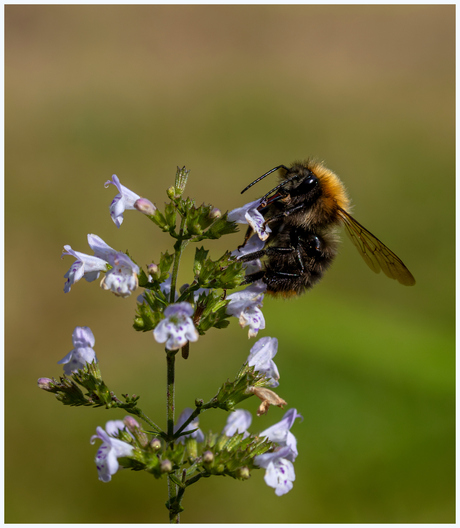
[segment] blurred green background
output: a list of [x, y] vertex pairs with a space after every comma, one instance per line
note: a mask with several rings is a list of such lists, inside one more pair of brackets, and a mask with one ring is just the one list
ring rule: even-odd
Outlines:
[[[305, 417], [292, 428], [299, 445], [294, 490], [279, 499], [263, 480], [263, 471], [255, 471], [248, 482], [214, 478], [199, 482], [185, 493], [183, 522], [270, 523], [454, 523], [454, 185], [454, 25], [455, 6], [52, 6], [10, 5], [5, 7], [6, 95], [6, 359], [5, 521], [12, 523], [131, 523], [167, 522], [166, 483], [143, 473], [121, 472], [108, 485], [98, 481], [93, 459], [97, 448], [88, 442], [97, 425], [125, 416], [119, 411], [65, 407], [35, 385], [39, 376], [60, 376], [62, 367], [55, 364], [72, 348], [71, 335], [75, 325], [91, 326], [104, 379], [116, 393], [137, 393], [149, 415], [164, 426], [165, 361], [163, 349], [150, 335], [131, 330], [137, 295], [122, 300], [83, 280], [64, 295], [64, 276], [74, 259], [59, 260], [64, 243], [88, 253], [86, 234], [95, 232], [114, 248], [129, 251], [141, 266], [155, 260], [172, 242], [141, 215], [129, 210], [119, 231], [107, 213], [116, 189], [102, 186], [115, 172], [127, 187], [161, 205], [179, 164], [192, 170], [186, 193], [197, 200], [228, 211], [266, 192], [276, 179], [261, 183], [241, 198], [241, 188], [274, 166], [315, 155], [341, 176], [354, 203], [354, 216], [394, 250], [418, 279], [410, 289], [369, 270], [346, 237], [334, 265], [317, 287], [296, 301], [265, 299], [266, 335], [279, 338], [280, 394]], [[178, 362], [177, 409], [191, 405], [196, 397], [210, 398], [225, 379], [233, 377], [253, 344], [234, 319], [228, 331], [212, 330], [192, 348], [189, 360]], [[206, 244], [215, 257], [241, 243], [243, 232]], [[265, 417], [254, 419], [251, 430], [256, 433], [279, 420], [285, 411], [273, 407]], [[200, 427], [219, 431], [227, 420], [223, 411], [203, 414]], [[180, 282], [189, 282], [192, 248], [183, 262]], [[257, 402], [250, 398], [244, 407], [255, 413]]]

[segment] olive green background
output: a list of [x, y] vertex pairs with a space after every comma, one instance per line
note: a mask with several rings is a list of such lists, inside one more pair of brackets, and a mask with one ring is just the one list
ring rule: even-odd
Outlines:
[[[297, 300], [264, 299], [266, 329], [258, 335], [278, 337], [279, 394], [305, 417], [293, 427], [299, 450], [293, 491], [279, 499], [264, 483], [262, 471], [254, 471], [249, 482], [217, 477], [201, 481], [185, 493], [183, 522], [270, 523], [454, 523], [454, 221], [454, 95], [455, 6], [9, 6], [5, 8], [6, 46], [6, 211], [5, 520], [12, 523], [167, 523], [166, 482], [143, 473], [119, 472], [108, 485], [98, 481], [93, 459], [97, 448], [88, 442], [97, 425], [125, 416], [119, 411], [65, 407], [35, 385], [40, 376], [59, 376], [63, 368], [55, 363], [72, 349], [71, 335], [75, 325], [90, 325], [96, 338], [96, 350], [105, 381], [117, 393], [140, 393], [142, 408], [161, 425], [165, 424], [165, 352], [149, 333], [137, 333], [131, 328], [137, 295], [122, 300], [83, 280], [64, 295], [64, 276], [74, 259], [59, 259], [64, 244], [90, 254], [85, 235], [95, 233], [118, 250], [127, 250], [142, 267], [172, 246], [172, 240], [137, 212], [127, 211], [122, 227], [117, 230], [107, 211], [116, 189], [102, 186], [116, 172], [123, 184], [162, 207], [178, 164], [192, 170], [186, 194], [227, 211], [265, 193], [276, 180], [268, 178], [242, 197], [241, 188], [274, 166], [313, 156], [321, 159], [344, 180], [354, 204], [354, 216], [400, 256], [418, 280], [410, 289], [369, 270], [346, 236], [333, 267], [313, 290]], [[234, 318], [227, 330], [213, 330], [191, 347], [190, 359], [177, 361], [177, 409], [192, 405], [195, 398], [210, 399], [223, 381], [234, 376], [253, 344]], [[256, 398], [244, 402], [254, 416], [251, 432], [260, 431], [282, 418], [284, 411], [273, 407], [265, 417], [255, 418]], [[242, 232], [206, 244], [215, 258], [242, 242]], [[227, 417], [222, 410], [203, 414], [200, 427], [220, 431]], [[180, 283], [191, 282], [191, 246], [181, 268]]]

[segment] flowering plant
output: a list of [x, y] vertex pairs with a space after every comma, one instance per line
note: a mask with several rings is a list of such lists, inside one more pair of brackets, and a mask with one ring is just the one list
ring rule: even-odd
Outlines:
[[[175, 240], [173, 253], [166, 251], [143, 271], [127, 253], [116, 251], [95, 234], [88, 234], [88, 243], [94, 254], [90, 255], [73, 250], [70, 245], [64, 246], [63, 256], [72, 256], [75, 260], [65, 275], [65, 293], [82, 278], [92, 283], [103, 273], [101, 287], [125, 299], [141, 287], [133, 327], [138, 331], [151, 332], [155, 341], [164, 344], [167, 370], [167, 426], [164, 430], [138, 406], [139, 396], [122, 395], [122, 400], [104, 382], [94, 349], [95, 337], [89, 327], [76, 327], [72, 333], [73, 350], [57, 363], [64, 365], [64, 374], [57, 379], [43, 378], [38, 379], [38, 387], [53, 394], [65, 405], [122, 409], [128, 415], [122, 420], [110, 420], [91, 437], [91, 443], [100, 442], [95, 459], [99, 480], [109, 482], [121, 467], [145, 471], [159, 479], [166, 476], [168, 487], [168, 507], [170, 522], [179, 522], [185, 490], [205, 476], [225, 475], [242, 480], [248, 479], [253, 469], [265, 468], [265, 483], [275, 489], [276, 495], [283, 495], [292, 488], [295, 476], [293, 463], [297, 455], [296, 439], [290, 430], [299, 415], [295, 409], [289, 409], [278, 423], [260, 433], [250, 433], [251, 412], [236, 408], [239, 403], [255, 395], [260, 399], [257, 415], [266, 414], [271, 405], [282, 407], [287, 403], [273, 390], [279, 386], [279, 371], [273, 359], [277, 352], [278, 340], [271, 337], [262, 337], [252, 346], [247, 359], [232, 381], [226, 380], [209, 401], [196, 400], [193, 407], [185, 408], [176, 421], [174, 404], [176, 356], [180, 350], [183, 359], [189, 358], [190, 343], [196, 343], [211, 328], [226, 329], [232, 316], [237, 317], [242, 327], [249, 326], [248, 337], [254, 337], [265, 328], [265, 319], [261, 310], [266, 287], [262, 280], [251, 283], [246, 276], [261, 268], [261, 261], [242, 262], [237, 258], [263, 247], [268, 235], [255, 201], [225, 215], [210, 205], [196, 206], [194, 200], [182, 198], [189, 172], [185, 167], [177, 170], [175, 184], [166, 191], [170, 201], [162, 212], [151, 202], [123, 186], [116, 174], [105, 185], [114, 185], [118, 191], [110, 206], [110, 214], [117, 228], [121, 227], [125, 210], [137, 210]], [[249, 224], [256, 233], [242, 249], [226, 253], [213, 261], [203, 246], [195, 248], [191, 283], [176, 287], [181, 256], [188, 244], [215, 239], [237, 231], [236, 222]], [[200, 414], [209, 409], [222, 409], [229, 415], [221, 433], [202, 433], [199, 422]], [[227, 291], [241, 286], [245, 288], [227, 295]]]

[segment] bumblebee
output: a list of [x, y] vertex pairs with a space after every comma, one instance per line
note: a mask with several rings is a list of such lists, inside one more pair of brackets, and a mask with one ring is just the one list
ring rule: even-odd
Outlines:
[[[319, 162], [311, 160], [293, 163], [291, 167], [280, 165], [270, 170], [247, 186], [242, 193], [275, 171], [281, 170], [280, 183], [263, 196], [257, 209], [264, 217], [263, 229], [269, 226], [271, 230], [264, 249], [240, 257], [240, 261], [249, 261], [265, 257], [264, 269], [246, 277], [246, 284], [261, 279], [267, 284], [267, 293], [288, 295], [299, 295], [318, 282], [335, 257], [338, 243], [335, 232], [337, 226], [343, 224], [347, 233], [365, 261], [372, 270], [378, 273], [381, 269], [389, 277], [397, 280], [404, 285], [415, 285], [415, 279], [403, 263], [391, 250], [353, 218], [349, 212], [349, 201], [344, 187], [338, 176]], [[249, 227], [242, 247], [245, 245], [252, 233], [253, 228]]]

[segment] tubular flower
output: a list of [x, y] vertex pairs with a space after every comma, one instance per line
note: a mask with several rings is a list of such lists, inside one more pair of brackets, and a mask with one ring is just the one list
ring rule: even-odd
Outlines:
[[261, 202], [260, 198], [258, 200], [248, 203], [241, 207], [230, 211], [228, 215], [228, 220], [239, 223], [246, 223], [250, 225], [253, 230], [261, 240], [265, 241], [268, 237], [271, 230], [268, 226], [265, 225], [265, 219], [261, 213], [257, 209]]
[[251, 349], [247, 361], [249, 366], [254, 366], [256, 371], [266, 376], [270, 381], [268, 386], [274, 388], [280, 385], [278, 381], [280, 377], [278, 369], [272, 358], [276, 355], [278, 346], [278, 341], [276, 338], [268, 337], [263, 337], [257, 341]]
[[106, 181], [104, 185], [106, 189], [111, 183], [118, 189], [119, 193], [115, 196], [110, 205], [110, 216], [119, 229], [123, 221], [123, 214], [125, 210], [133, 210], [135, 209], [134, 205], [137, 200], [141, 198], [141, 197], [121, 184], [119, 178], [114, 174], [111, 180]]
[[222, 433], [230, 437], [236, 434], [240, 433], [244, 433], [244, 439], [249, 435], [248, 429], [252, 421], [252, 416], [250, 412], [242, 409], [238, 409], [234, 412], [230, 413], [225, 426]]
[[295, 476], [293, 463], [297, 455], [296, 440], [290, 430], [296, 418], [303, 418], [294, 408], [287, 411], [281, 421], [261, 433], [260, 436], [266, 436], [271, 441], [279, 445], [273, 452], [256, 456], [254, 461], [258, 466], [267, 469], [264, 478], [267, 485], [274, 488], [276, 495], [280, 496], [286, 493], [292, 489]]
[[95, 254], [94, 256], [87, 255], [73, 251], [70, 246], [63, 246], [66, 251], [62, 255], [69, 255], [73, 256], [77, 259], [65, 275], [67, 279], [64, 289], [66, 293], [70, 291], [72, 285], [84, 276], [90, 282], [98, 278], [100, 271], [106, 271], [107, 273], [100, 285], [105, 289], [110, 289], [115, 295], [125, 297], [129, 296], [138, 286], [138, 280], [139, 268], [126, 254], [117, 251], [110, 247], [98, 236], [92, 234], [88, 234], [88, 243]]
[[61, 258], [65, 255], [73, 256], [76, 259], [64, 276], [67, 280], [64, 287], [64, 292], [66, 293], [70, 292], [72, 285], [77, 282], [83, 277], [90, 283], [98, 278], [101, 271], [106, 271], [108, 268], [106, 261], [97, 257], [78, 252], [73, 250], [70, 245], [65, 245]]
[[249, 286], [245, 289], [230, 295], [226, 298], [230, 301], [227, 307], [228, 314], [239, 318], [239, 323], [242, 328], [249, 325], [248, 338], [255, 337], [260, 329], [265, 329], [265, 320], [262, 312], [259, 307], [262, 305], [264, 295], [263, 293], [266, 289], [266, 285], [261, 281], [257, 281]]
[[287, 411], [280, 422], [277, 423], [260, 433], [260, 436], [265, 436], [269, 438], [269, 440], [276, 443], [282, 447], [288, 447], [290, 451], [288, 458], [293, 461], [294, 461], [298, 454], [296, 446], [297, 442], [294, 435], [290, 431], [290, 429], [294, 423], [296, 418], [303, 419], [301, 415], [297, 413], [297, 409], [293, 408]]
[[93, 445], [98, 438], [103, 441], [97, 452], [95, 459], [99, 480], [105, 482], [109, 482], [113, 474], [117, 472], [119, 468], [118, 458], [131, 456], [133, 452], [133, 446], [116, 438], [118, 431], [125, 428], [124, 424], [121, 420], [107, 421], [105, 432], [101, 427], [97, 427], [96, 434], [92, 436], [90, 441]]
[[285, 447], [271, 453], [266, 453], [255, 457], [254, 462], [260, 467], [266, 469], [264, 479], [267, 485], [275, 489], [276, 496], [281, 496], [289, 492], [293, 487], [293, 482], [295, 479], [295, 473], [293, 463], [285, 457], [289, 452], [289, 448]]
[[165, 347], [169, 350], [177, 350], [185, 345], [189, 341], [194, 342], [198, 340], [199, 335], [190, 316], [193, 314], [194, 310], [192, 304], [185, 302], [182, 302], [170, 305], [164, 311], [165, 318], [156, 327], [153, 332], [155, 340], [160, 343], [166, 343]]
[[76, 327], [73, 332], [72, 337], [74, 348], [61, 360], [57, 362], [64, 365], [64, 374], [68, 376], [75, 372], [82, 369], [87, 364], [97, 360], [95, 352], [93, 349], [95, 342], [94, 335], [89, 327]]

